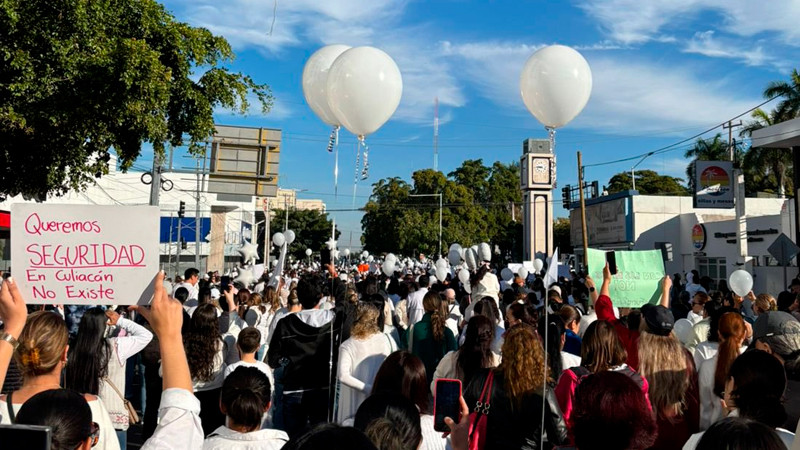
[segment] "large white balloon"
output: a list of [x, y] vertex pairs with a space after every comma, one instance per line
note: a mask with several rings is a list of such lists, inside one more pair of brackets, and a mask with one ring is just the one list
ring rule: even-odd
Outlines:
[[752, 290], [753, 284], [752, 276], [744, 270], [739, 269], [731, 273], [728, 284], [732, 291], [741, 297], [745, 296]]
[[489, 244], [484, 242], [479, 245], [478, 250], [479, 262], [486, 261], [491, 261], [492, 257], [491, 248]]
[[286, 243], [287, 245], [291, 245], [294, 241], [296, 237], [295, 232], [291, 230], [287, 230], [282, 234], [284, 234]]
[[402, 96], [402, 78], [398, 67], [390, 56], [377, 48], [365, 46], [350, 49], [342, 53], [333, 63], [327, 76], [328, 105], [340, 124], [357, 136], [364, 136], [375, 132], [394, 114]]
[[561, 45], [553, 45], [537, 50], [526, 62], [520, 75], [520, 90], [524, 104], [533, 116], [547, 127], [556, 128], [564, 126], [573, 119], [582, 111], [589, 99], [592, 88], [592, 75], [588, 64], [582, 55], [572, 48]]
[[311, 256], [313, 252], [310, 248], [306, 249], [305, 252], [306, 256]]
[[529, 273], [528, 269], [523, 266], [521, 267], [520, 267], [517, 273], [520, 277], [523, 280], [527, 280]]
[[469, 284], [470, 276], [470, 272], [466, 269], [462, 268], [458, 273], [458, 277], [462, 284]]
[[465, 250], [465, 260], [469, 269], [472, 270], [476, 270], [479, 263], [478, 261], [478, 257], [477, 253], [474, 249], [470, 248]]
[[504, 281], [508, 282], [513, 278], [513, 274], [512, 270], [507, 267], [501, 270], [501, 277]]
[[244, 263], [248, 263], [253, 262], [258, 259], [257, 250], [257, 246], [248, 241], [245, 240], [244, 244], [238, 250], [244, 262]]
[[382, 268], [383, 273], [388, 277], [390, 277], [394, 274], [395, 270], [395, 261], [390, 262], [388, 261], [384, 261]]
[[450, 263], [450, 264], [454, 266], [459, 264], [461, 262], [461, 258], [460, 247], [458, 248], [451, 248], [448, 254], [448, 259]]
[[693, 335], [693, 329], [692, 322], [685, 318], [675, 320], [673, 330], [676, 336], [681, 342], [681, 343], [686, 344]]
[[347, 247], [344, 251], [344, 255], [345, 257], [349, 257], [351, 253], [351, 250], [348, 248]]
[[537, 273], [541, 271], [544, 265], [543, 261], [540, 259], [536, 258], [533, 262], [533, 266], [534, 268]]
[[286, 239], [283, 233], [278, 232], [273, 235], [272, 240], [274, 244], [278, 247], [282, 247], [286, 241]]
[[447, 269], [448, 267], [448, 262], [447, 260], [443, 258], [440, 258], [436, 261], [435, 266], [437, 269], [440, 268]]
[[444, 282], [446, 279], [448, 272], [449, 271], [445, 268], [441, 267], [437, 267], [436, 272], [436, 277], [440, 282]]
[[302, 77], [302, 84], [304, 96], [306, 101], [314, 113], [325, 123], [332, 126], [339, 125], [340, 123], [330, 108], [328, 102], [328, 98], [327, 83], [329, 71], [334, 61], [344, 52], [350, 48], [349, 46], [337, 44], [326, 46], [316, 51], [307, 61], [304, 67]]

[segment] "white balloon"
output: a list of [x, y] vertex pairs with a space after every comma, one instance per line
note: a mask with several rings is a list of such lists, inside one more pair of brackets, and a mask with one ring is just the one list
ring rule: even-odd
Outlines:
[[526, 61], [520, 76], [520, 90], [523, 101], [527, 108], [534, 117], [547, 127], [556, 128], [564, 126], [573, 119], [582, 111], [589, 99], [592, 88], [592, 75], [589, 65], [582, 55], [572, 48], [561, 45], [552, 45], [538, 50]]
[[492, 257], [490, 244], [486, 243], [480, 243], [478, 250], [479, 262], [486, 261], [491, 261]]
[[277, 246], [277, 247], [281, 247], [285, 244], [286, 240], [286, 239], [283, 233], [278, 232], [274, 234], [272, 238], [273, 244]]
[[450, 263], [450, 264], [454, 266], [459, 264], [461, 261], [461, 254], [458, 249], [454, 248], [451, 248], [448, 254], [448, 259]]
[[458, 277], [462, 284], [469, 284], [470, 276], [470, 272], [466, 269], [461, 269], [458, 273]]
[[478, 265], [478, 258], [477, 254], [475, 250], [470, 248], [465, 251], [465, 260], [470, 270], [476, 270]]
[[455, 250], [459, 252], [459, 254], [463, 254], [463, 249], [460, 244], [456, 243], [454, 243], [450, 245], [449, 250], [451, 253], [454, 249]]
[[323, 47], [312, 54], [306, 62], [302, 75], [302, 86], [305, 99], [312, 110], [322, 121], [329, 125], [335, 126], [340, 124], [338, 120], [330, 108], [328, 102], [328, 98], [327, 83], [329, 71], [334, 61], [344, 52], [351, 47], [344, 45], [336, 44]]
[[282, 234], [284, 234], [285, 240], [287, 245], [291, 245], [294, 241], [296, 237], [295, 232], [291, 230], [287, 230]]
[[251, 270], [247, 269], [248, 268], [244, 268], [234, 280], [235, 283], [240, 283], [246, 288], [250, 286], [256, 280]]
[[504, 281], [508, 282], [512, 279], [514, 275], [512, 271], [512, 270], [507, 267], [501, 270], [501, 277]]
[[349, 257], [351, 253], [351, 250], [348, 248], [347, 247], [344, 251], [344, 256]]
[[252, 262], [258, 259], [257, 250], [257, 246], [248, 241], [245, 240], [244, 244], [238, 250], [242, 258], [245, 263]]
[[752, 276], [744, 270], [740, 269], [731, 273], [729, 277], [729, 286], [734, 293], [741, 297], [745, 296], [752, 290], [753, 284]]
[[375, 132], [392, 116], [400, 102], [402, 95], [402, 76], [394, 60], [386, 53], [376, 48], [365, 46], [350, 49], [342, 53], [333, 63], [328, 73], [327, 86], [329, 106], [340, 124], [357, 136], [364, 136]]
[[439, 267], [436, 270], [436, 277], [439, 281], [444, 282], [446, 279], [448, 272], [449, 271], [445, 268]]
[[395, 262], [397, 261], [397, 257], [392, 253], [390, 253], [386, 255], [385, 260], [387, 262]]
[[305, 252], [306, 256], [311, 256], [313, 252], [309, 247]]
[[333, 250], [332, 253], [333, 258], [339, 258], [340, 255], [340, 251], [338, 250]]
[[390, 277], [394, 274], [395, 268], [395, 263], [393, 262], [388, 262], [386, 260], [382, 266], [382, 270], [384, 274], [388, 277]]
[[675, 321], [673, 328], [673, 330], [676, 336], [681, 342], [681, 343], [686, 344], [693, 335], [693, 327], [692, 322], [685, 318], [683, 318]]
[[436, 262], [435, 265], [436, 269], [441, 268], [447, 269], [448, 267], [448, 262], [447, 260], [443, 258], [439, 258]]
[[523, 266], [524, 267], [520, 267], [517, 273], [523, 280], [526, 280], [529, 274], [529, 273], [528, 269]]
[[374, 261], [374, 257], [372, 255], [368, 255], [367, 258], [367, 262], [372, 263]]
[[544, 266], [544, 262], [540, 259], [539, 260], [538, 258], [533, 261], [533, 266], [534, 268], [537, 273], [541, 271]]

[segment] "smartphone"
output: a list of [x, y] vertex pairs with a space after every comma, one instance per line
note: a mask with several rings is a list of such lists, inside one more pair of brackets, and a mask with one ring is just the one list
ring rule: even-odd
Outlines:
[[461, 381], [456, 379], [437, 379], [435, 384], [434, 403], [434, 430], [441, 432], [445, 432], [450, 431], [444, 420], [447, 416], [457, 422], [460, 420], [460, 414], [461, 410], [460, 401], [462, 386]]
[[323, 268], [328, 265], [331, 264], [331, 255], [332, 251], [327, 249], [323, 249], [321, 252], [321, 264]]
[[0, 440], [3, 444], [3, 448], [23, 448], [41, 450], [51, 450], [51, 428], [48, 426], [24, 425], [5, 425], [0, 425]]
[[227, 291], [228, 287], [230, 284], [231, 280], [230, 276], [222, 276], [221, 278], [220, 287], [220, 291], [223, 295], [225, 291]]
[[613, 275], [617, 274], [617, 267], [615, 253], [614, 251], [610, 251], [605, 253], [606, 257], [606, 260], [608, 264], [610, 273]]

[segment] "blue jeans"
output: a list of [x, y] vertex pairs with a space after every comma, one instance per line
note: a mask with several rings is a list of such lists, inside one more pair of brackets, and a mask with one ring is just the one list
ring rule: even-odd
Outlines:
[[126, 450], [127, 444], [127, 430], [115, 430], [116, 432], [117, 437], [119, 441], [120, 447], [121, 450]]

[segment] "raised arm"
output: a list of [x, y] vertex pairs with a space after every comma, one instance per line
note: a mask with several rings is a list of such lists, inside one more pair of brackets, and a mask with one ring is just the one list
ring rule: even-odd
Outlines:
[[596, 289], [595, 283], [593, 279], [587, 274], [584, 279], [584, 283], [586, 287], [589, 291], [589, 295], [592, 305], [596, 304], [599, 294]]
[[15, 347], [11, 342], [5, 339], [11, 339], [15, 342], [20, 335], [27, 319], [27, 309], [23, 298], [17, 286], [12, 277], [10, 277], [3, 282], [0, 288], [0, 319], [2, 319], [4, 324], [4, 328], [0, 335], [7, 338], [0, 341], [0, 388], [2, 388]]
[[660, 302], [660, 305], [666, 308], [670, 308], [670, 292], [672, 285], [672, 280], [669, 275], [665, 275], [662, 281], [662, 294]]
[[603, 269], [603, 280], [600, 291], [599, 295], [604, 296], [610, 297], [610, 285], [612, 277], [607, 261]]
[[126, 336], [116, 338], [116, 343], [119, 361], [121, 365], [131, 356], [136, 354], [146, 347], [153, 337], [152, 333], [144, 327], [126, 318], [122, 317], [113, 310], [107, 310], [106, 315], [109, 319], [109, 325], [117, 325], [127, 332]]

